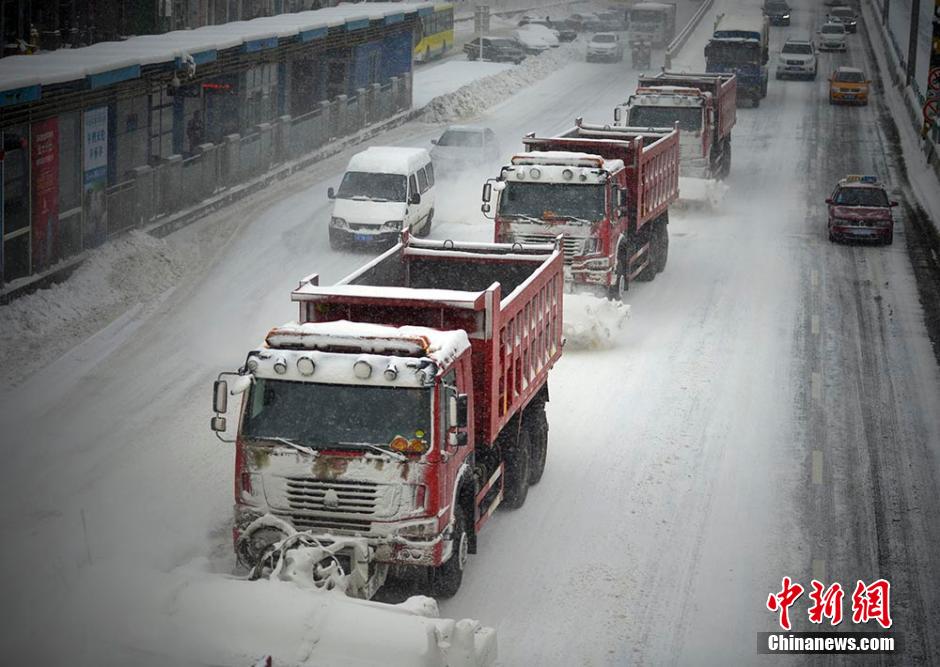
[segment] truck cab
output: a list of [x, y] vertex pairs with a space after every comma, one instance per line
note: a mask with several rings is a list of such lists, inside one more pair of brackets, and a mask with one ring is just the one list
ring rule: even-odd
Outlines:
[[768, 18], [760, 14], [722, 14], [717, 21], [712, 37], [705, 48], [706, 71], [710, 73], [735, 73], [738, 80], [739, 99], [747, 96], [754, 106], [758, 106], [762, 98], [766, 96], [768, 83], [769, 39]]

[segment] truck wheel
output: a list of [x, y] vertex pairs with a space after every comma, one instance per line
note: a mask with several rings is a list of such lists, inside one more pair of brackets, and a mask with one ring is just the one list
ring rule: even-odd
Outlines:
[[649, 242], [646, 258], [648, 262], [645, 268], [637, 275], [636, 280], [644, 282], [652, 281], [655, 277], [656, 273], [656, 250], [655, 235], [651, 225], [647, 232], [643, 235], [643, 239], [640, 243]]
[[421, 237], [427, 237], [430, 233], [432, 225], [432, 222], [434, 211], [433, 207], [429, 212], [425, 222], [420, 229], [416, 232], [416, 236]]
[[532, 416], [528, 426], [530, 430], [531, 450], [528, 483], [534, 485], [540, 481], [546, 464], [549, 427], [544, 404], [541, 404]]
[[651, 260], [655, 267], [656, 273], [660, 273], [665, 269], [668, 257], [669, 239], [667, 226], [668, 218], [655, 223], [652, 242], [653, 254]]
[[625, 262], [620, 262], [616, 270], [615, 280], [613, 284], [607, 288], [607, 298], [612, 301], [622, 301], [627, 291], [628, 287], [625, 271]]
[[440, 566], [432, 568], [430, 573], [431, 581], [431, 593], [433, 597], [444, 599], [453, 597], [458, 591], [462, 583], [462, 577], [468, 559], [470, 539], [469, 526], [466, 509], [461, 506], [456, 514], [452, 537], [453, 549], [450, 558]]
[[725, 140], [725, 145], [723, 153], [723, 158], [721, 170], [721, 175], [722, 179], [726, 178], [730, 173], [732, 158], [732, 151], [731, 140], [730, 137]]
[[504, 497], [502, 506], [508, 509], [517, 509], [523, 506], [527, 496], [529, 485], [529, 478], [531, 443], [527, 430], [523, 428], [519, 432], [519, 436], [515, 446], [511, 447], [505, 455], [504, 480]]
[[760, 103], [761, 97], [759, 93], [752, 97], [752, 108], [756, 108], [760, 106]]
[[892, 229], [887, 236], [884, 241], [884, 245], [888, 246], [893, 244], [893, 229]]
[[345, 244], [339, 234], [336, 233], [333, 229], [329, 229], [329, 241], [331, 249], [337, 250], [343, 248]]

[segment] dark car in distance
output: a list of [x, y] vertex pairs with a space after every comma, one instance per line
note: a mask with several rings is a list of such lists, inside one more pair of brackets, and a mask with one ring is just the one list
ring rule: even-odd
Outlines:
[[789, 26], [791, 23], [791, 7], [783, 0], [769, 0], [764, 4], [763, 11], [764, 15], [768, 18], [770, 25], [779, 26]]
[[511, 62], [515, 64], [521, 63], [526, 57], [525, 53], [516, 41], [504, 38], [478, 37], [463, 45], [464, 50], [469, 60], [484, 60], [498, 62]]

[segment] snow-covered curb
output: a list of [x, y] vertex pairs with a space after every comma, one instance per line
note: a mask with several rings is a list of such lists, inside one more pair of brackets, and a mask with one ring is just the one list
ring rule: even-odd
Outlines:
[[556, 72], [576, 58], [577, 43], [568, 43], [549, 50], [537, 56], [530, 56], [518, 66], [477, 80], [465, 85], [453, 92], [435, 97], [425, 107], [420, 119], [432, 123], [444, 123], [476, 115], [513, 95], [521, 89], [531, 85]]

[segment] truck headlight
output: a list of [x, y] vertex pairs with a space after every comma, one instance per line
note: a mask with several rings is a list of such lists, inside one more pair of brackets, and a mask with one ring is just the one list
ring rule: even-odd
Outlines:
[[595, 237], [591, 237], [584, 240], [582, 248], [582, 255], [588, 255], [596, 253], [598, 251], [600, 239]]
[[390, 221], [386, 221], [382, 226], [382, 230], [401, 230], [403, 225], [403, 220], [392, 220]]
[[398, 529], [399, 536], [411, 540], [428, 540], [438, 536], [437, 519], [428, 519], [407, 524]]
[[348, 227], [347, 223], [344, 218], [335, 217], [331, 217], [330, 226], [336, 228], [344, 229]]

